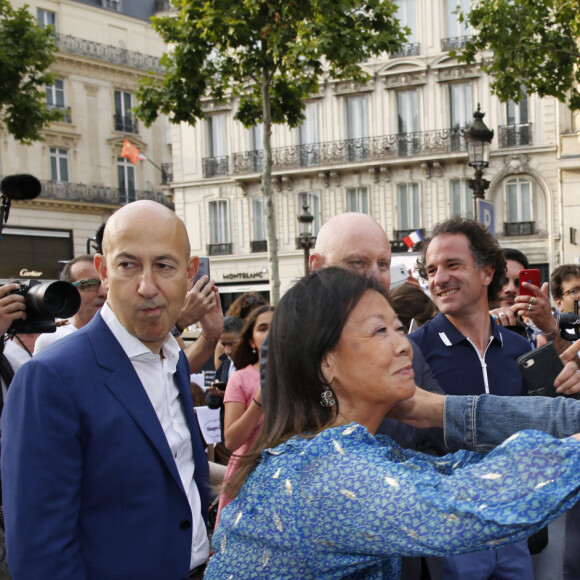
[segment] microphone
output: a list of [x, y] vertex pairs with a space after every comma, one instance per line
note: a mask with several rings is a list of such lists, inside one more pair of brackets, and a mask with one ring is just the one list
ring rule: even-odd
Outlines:
[[0, 183], [0, 192], [7, 198], [15, 200], [28, 200], [33, 199], [40, 195], [41, 191], [41, 183], [37, 178], [29, 174], [15, 174], [17, 175], [6, 176]]

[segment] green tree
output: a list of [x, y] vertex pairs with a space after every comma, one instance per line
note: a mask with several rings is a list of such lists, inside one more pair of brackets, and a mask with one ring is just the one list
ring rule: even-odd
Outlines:
[[303, 119], [304, 99], [318, 91], [319, 79], [326, 73], [332, 78], [365, 82], [368, 78], [358, 64], [375, 54], [396, 52], [405, 41], [405, 34], [395, 16], [396, 8], [390, 0], [232, 0], [175, 0], [175, 15], [154, 19], [153, 25], [172, 50], [161, 58], [167, 72], [161, 81], [152, 76], [144, 79], [138, 92], [137, 115], [149, 126], [161, 112], [168, 115], [173, 122], [186, 122], [193, 125], [203, 116], [202, 99], [207, 96], [216, 99], [237, 98], [239, 105], [235, 117], [247, 127], [263, 123], [263, 163], [262, 190], [265, 199], [272, 303], [277, 303], [279, 296], [279, 281], [275, 216], [271, 183], [272, 162], [271, 139], [272, 124], [286, 124], [295, 128]]
[[580, 78], [578, 39], [580, 35], [580, 2], [576, 0], [479, 0], [469, 13], [460, 16], [468, 20], [475, 30], [474, 38], [458, 56], [461, 61], [473, 63], [479, 54], [483, 53], [482, 69], [492, 77], [491, 87], [502, 102], [511, 99], [519, 101], [521, 97], [521, 86], [525, 85], [529, 93], [537, 93], [540, 97], [553, 96], [564, 102], [568, 98], [571, 109], [580, 109], [580, 94], [577, 89]]
[[0, 118], [9, 132], [21, 143], [28, 144], [42, 139], [40, 131], [51, 122], [63, 118], [60, 111], [47, 109], [46, 101], [45, 85], [53, 83], [55, 78], [47, 70], [54, 60], [56, 48], [51, 30], [41, 28], [26, 6], [16, 9], [12, 7], [8, 0], [0, 0]]

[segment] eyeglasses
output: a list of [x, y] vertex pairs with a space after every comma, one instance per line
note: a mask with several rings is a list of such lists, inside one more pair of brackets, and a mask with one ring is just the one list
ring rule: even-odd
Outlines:
[[519, 287], [519, 277], [509, 277], [507, 276], [503, 278], [502, 283], [502, 287], [504, 287], [508, 285], [510, 281], [513, 281], [514, 286], [517, 290]]
[[574, 299], [578, 298], [580, 295], [580, 288], [576, 287], [562, 293], [562, 297], [567, 295]]
[[101, 284], [101, 281], [97, 279], [83, 279], [85, 280], [80, 280], [72, 283], [72, 285], [86, 292], [97, 292]]

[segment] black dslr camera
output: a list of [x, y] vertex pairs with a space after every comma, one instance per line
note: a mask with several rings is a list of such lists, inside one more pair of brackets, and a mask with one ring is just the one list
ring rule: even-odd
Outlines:
[[26, 300], [26, 320], [15, 319], [8, 330], [8, 334], [21, 334], [56, 332], [55, 318], [67, 318], [73, 316], [80, 309], [81, 300], [79, 292], [71, 283], [63, 281], [45, 282], [38, 280], [14, 281], [20, 284], [20, 288], [9, 293], [23, 295]]
[[580, 339], [580, 317], [578, 313], [561, 313], [559, 319], [559, 325], [561, 337], [566, 340], [571, 341], [575, 341]]

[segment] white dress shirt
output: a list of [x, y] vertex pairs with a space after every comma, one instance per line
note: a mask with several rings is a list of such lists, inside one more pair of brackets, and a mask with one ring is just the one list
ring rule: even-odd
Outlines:
[[190, 431], [188, 426], [175, 376], [179, 355], [179, 344], [169, 333], [162, 346], [162, 356], [154, 354], [145, 344], [128, 332], [106, 302], [101, 311], [101, 316], [129, 358], [149, 398], [162, 427], [175, 462], [191, 508], [192, 516], [192, 544], [190, 569], [194, 569], [207, 560], [209, 553], [209, 543], [205, 526], [201, 513], [201, 500], [194, 476], [195, 469]]

